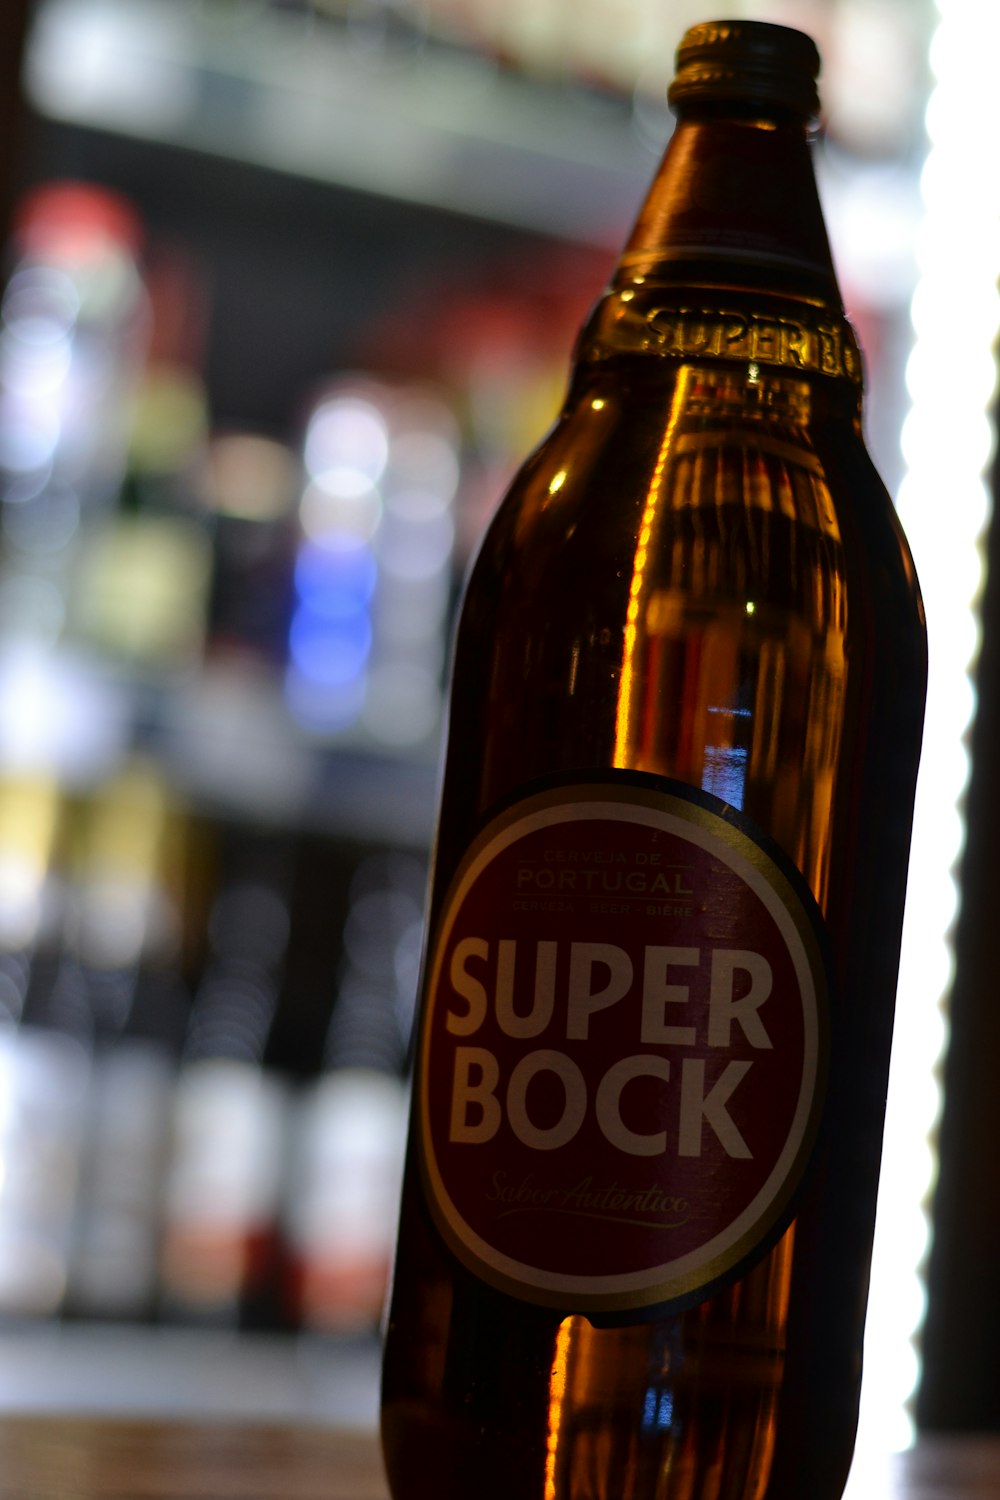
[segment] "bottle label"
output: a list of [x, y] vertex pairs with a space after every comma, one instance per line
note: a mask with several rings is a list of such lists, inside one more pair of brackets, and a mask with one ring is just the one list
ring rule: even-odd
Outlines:
[[767, 848], [741, 815], [705, 794], [668, 782], [651, 786], [619, 777], [535, 794], [495, 818], [469, 850], [446, 897], [430, 955], [418, 1074], [422, 1167], [435, 1221], [459, 1260], [490, 1284], [523, 1299], [562, 1310], [618, 1312], [702, 1297], [743, 1270], [781, 1231], [809, 1155], [821, 1102], [829, 1008], [818, 915], [801, 879]]
[[660, 352], [687, 359], [720, 358], [774, 367], [799, 373], [814, 373], [861, 383], [861, 357], [845, 320], [817, 314], [799, 318], [719, 311], [706, 314], [695, 309], [656, 308], [647, 319], [648, 336], [655, 339]]
[[861, 385], [863, 372], [860, 352], [848, 322], [824, 309], [804, 309], [799, 313], [764, 313], [746, 309], [706, 308], [678, 303], [669, 306], [651, 292], [640, 302], [628, 286], [621, 291], [611, 291], [605, 299], [593, 328], [594, 338], [584, 349], [585, 358], [598, 359], [628, 352], [651, 352], [688, 361], [724, 361], [779, 370], [796, 375], [816, 374]]

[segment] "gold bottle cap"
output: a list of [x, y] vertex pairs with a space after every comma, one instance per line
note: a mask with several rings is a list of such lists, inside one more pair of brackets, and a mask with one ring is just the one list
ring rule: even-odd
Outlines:
[[710, 101], [778, 106], [812, 119], [819, 112], [819, 100], [816, 84], [820, 69], [820, 56], [812, 38], [794, 29], [770, 23], [745, 21], [704, 22], [687, 30], [676, 53], [676, 73], [667, 94], [671, 106]]

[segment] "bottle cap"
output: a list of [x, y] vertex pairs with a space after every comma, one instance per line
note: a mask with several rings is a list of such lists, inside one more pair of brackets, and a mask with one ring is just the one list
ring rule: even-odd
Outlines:
[[687, 30], [677, 51], [675, 76], [667, 95], [671, 106], [697, 101], [739, 102], [782, 107], [811, 118], [819, 112], [819, 100], [816, 83], [820, 68], [819, 52], [811, 38], [795, 29], [763, 22], [722, 21], [701, 23]]

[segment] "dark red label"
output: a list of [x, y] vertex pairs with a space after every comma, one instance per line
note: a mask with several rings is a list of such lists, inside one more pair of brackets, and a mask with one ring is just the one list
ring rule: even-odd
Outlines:
[[431, 956], [418, 1077], [423, 1165], [435, 1218], [458, 1257], [489, 1283], [529, 1300], [586, 1311], [637, 1308], [699, 1293], [751, 1256], [782, 1216], [806, 1162], [818, 1112], [826, 1011], [824, 972], [808, 903], [756, 840], [696, 800], [624, 784], [573, 787], [527, 799], [488, 827], [467, 855], [446, 902]]

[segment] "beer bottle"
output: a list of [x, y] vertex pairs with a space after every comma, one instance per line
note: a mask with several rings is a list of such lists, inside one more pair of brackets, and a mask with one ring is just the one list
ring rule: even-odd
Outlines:
[[807, 36], [774, 25], [729, 22], [696, 26], [684, 36], [670, 93], [677, 128], [609, 287], [581, 334], [563, 413], [515, 479], [486, 534], [467, 588], [456, 641], [449, 735], [434, 862], [410, 1144], [383, 1372], [383, 1446], [393, 1500], [834, 1500], [843, 1493], [856, 1429], [863, 1323], [925, 672], [925, 632], [915, 572], [892, 506], [862, 442], [860, 353], [842, 309], [809, 156], [819, 57]]

